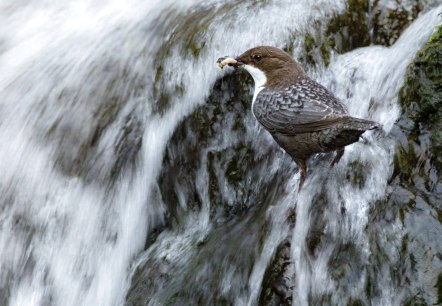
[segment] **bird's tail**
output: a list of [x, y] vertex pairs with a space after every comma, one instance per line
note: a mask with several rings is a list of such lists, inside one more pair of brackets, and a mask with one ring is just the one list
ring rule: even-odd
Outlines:
[[347, 122], [345, 124], [347, 129], [354, 130], [364, 131], [378, 129], [382, 126], [379, 123], [372, 121], [364, 119], [349, 117]]

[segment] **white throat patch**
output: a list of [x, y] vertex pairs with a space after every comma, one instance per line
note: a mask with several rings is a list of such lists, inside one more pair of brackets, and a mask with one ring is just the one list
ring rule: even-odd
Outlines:
[[260, 91], [264, 89], [264, 85], [266, 84], [267, 80], [265, 73], [259, 69], [254, 67], [250, 65], [244, 65], [244, 67], [250, 74], [253, 78], [255, 83], [255, 89], [253, 97], [252, 104], [255, 102], [256, 98]]

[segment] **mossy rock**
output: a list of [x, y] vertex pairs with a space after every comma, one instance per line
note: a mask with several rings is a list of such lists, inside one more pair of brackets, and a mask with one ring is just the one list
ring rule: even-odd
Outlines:
[[[244, 124], [244, 117], [250, 114], [250, 89], [251, 83], [248, 77], [244, 83], [242, 72], [236, 72], [226, 76], [215, 84], [207, 103], [198, 107], [192, 114], [179, 124], [167, 146], [159, 182], [160, 191], [164, 202], [168, 207], [169, 217], [179, 223], [179, 216], [183, 215], [179, 204], [177, 205], [179, 197], [176, 189], [182, 190], [186, 198], [187, 209], [194, 210], [200, 209], [202, 204], [195, 179], [202, 167], [202, 160], [205, 165], [208, 177], [208, 195], [211, 202], [212, 215], [220, 213], [229, 215], [239, 213], [247, 207], [240, 205], [228, 206], [226, 198], [237, 197], [233, 195], [226, 195], [222, 189], [223, 184], [229, 185], [232, 190], [244, 190], [243, 183], [248, 171], [255, 160], [254, 152], [250, 148], [249, 144], [241, 142], [225, 148], [219, 145], [220, 137], [225, 130], [233, 131], [241, 135], [246, 132]], [[226, 88], [230, 88], [230, 94], [226, 95]], [[237, 195], [239, 201], [245, 194]]]
[[370, 45], [369, 25], [368, 21], [370, 4], [368, 0], [347, 0], [347, 7], [343, 14], [339, 15], [332, 19], [327, 28], [326, 35], [329, 41], [329, 45], [333, 46], [338, 53], [344, 53], [359, 47]]
[[185, 89], [183, 84], [179, 84], [173, 88], [168, 88], [169, 82], [169, 76], [176, 72], [166, 70], [167, 65], [163, 64], [172, 57], [177, 55], [171, 53], [179, 50], [178, 54], [185, 60], [191, 61], [201, 57], [207, 50], [206, 46], [207, 32], [210, 26], [218, 16], [225, 14], [226, 15], [235, 13], [235, 7], [242, 4], [239, 2], [230, 3], [220, 4], [215, 11], [211, 5], [200, 5], [184, 12], [174, 9], [169, 10], [159, 18], [155, 31], [160, 32], [166, 37], [164, 45], [153, 55], [151, 61], [156, 63], [153, 87], [153, 113], [164, 114], [173, 104], [175, 98], [183, 96]]
[[441, 119], [442, 93], [442, 26], [437, 26], [435, 32], [430, 38], [425, 46], [418, 53], [416, 58], [409, 66], [406, 75], [404, 85], [400, 93], [400, 100], [406, 116], [418, 123], [430, 125]]
[[408, 147], [398, 147], [398, 165], [406, 169], [410, 167], [406, 164], [416, 165], [418, 162], [423, 163], [422, 154], [424, 150], [423, 145], [427, 144], [428, 150], [431, 155], [427, 156], [435, 166], [439, 173], [442, 169], [442, 72], [442, 26], [437, 26], [435, 31], [426, 44], [418, 53], [415, 59], [409, 66], [406, 73], [404, 85], [400, 92], [400, 103], [403, 109], [404, 116], [413, 122], [411, 130], [407, 132], [409, 141]]
[[411, 0], [399, 1], [387, 1], [375, 0], [371, 9], [371, 17], [373, 25], [372, 43], [389, 46], [395, 43], [405, 29], [417, 18], [419, 14], [424, 8], [422, 1]]
[[387, 46], [394, 44], [406, 28], [417, 18], [419, 14], [426, 6], [420, 2], [414, 0], [398, 1], [386, 0], [388, 1], [348, 0], [346, 3], [346, 7], [343, 12], [336, 15], [326, 24], [317, 21], [311, 32], [305, 35], [303, 44], [305, 52], [305, 57], [300, 58], [300, 61], [310, 65], [324, 64], [326, 67], [330, 62], [330, 58], [332, 53], [342, 54], [358, 48], [376, 44]]

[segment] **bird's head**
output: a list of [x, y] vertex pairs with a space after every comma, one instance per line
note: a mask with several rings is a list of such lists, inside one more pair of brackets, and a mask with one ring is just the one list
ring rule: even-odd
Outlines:
[[[267, 46], [258, 46], [246, 51], [234, 59], [229, 58], [231, 61], [226, 64], [236, 67], [241, 67], [245, 68], [250, 73], [254, 80], [256, 86], [274, 86], [272, 87], [284, 86], [288, 83], [295, 82], [297, 78], [305, 76], [305, 73], [301, 66], [293, 60], [291, 56], [284, 51], [278, 48]], [[220, 58], [218, 61], [219, 63], [227, 58]]]

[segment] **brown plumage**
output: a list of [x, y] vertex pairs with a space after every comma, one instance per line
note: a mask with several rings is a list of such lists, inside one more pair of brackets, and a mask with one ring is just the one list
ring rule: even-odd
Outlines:
[[344, 147], [357, 141], [363, 132], [380, 127], [378, 123], [349, 116], [346, 106], [323, 86], [309, 78], [300, 65], [293, 60], [289, 54], [275, 47], [261, 46], [246, 51], [235, 59], [229, 58], [220, 58], [218, 62], [221, 68], [225, 65], [237, 67], [243, 66], [252, 76], [255, 82], [255, 91], [252, 106], [252, 111], [257, 119], [271, 134], [277, 143], [291, 156], [298, 166], [300, 173], [299, 191], [307, 176], [307, 161], [310, 156], [316, 153], [336, 151], [336, 156], [331, 165], [337, 164], [344, 153]]

